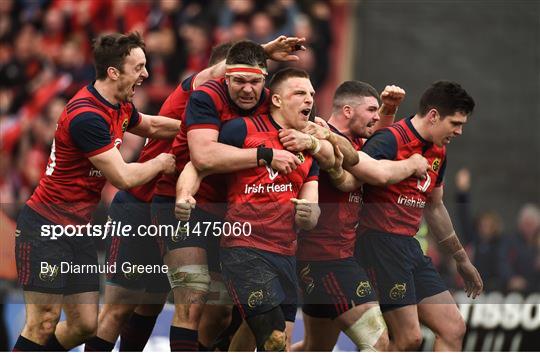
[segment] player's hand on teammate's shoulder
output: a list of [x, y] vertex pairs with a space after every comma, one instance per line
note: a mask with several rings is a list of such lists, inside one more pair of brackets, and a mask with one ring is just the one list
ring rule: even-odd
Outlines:
[[430, 166], [426, 158], [421, 155], [417, 153], [416, 153], [409, 157], [409, 161], [414, 164], [413, 165], [414, 170], [414, 176], [421, 179], [425, 179], [430, 168]]
[[166, 174], [170, 174], [174, 173], [176, 168], [175, 157], [173, 154], [167, 153], [162, 153], [155, 158], [161, 162], [162, 169], [161, 167], [163, 173]]
[[267, 43], [262, 45], [269, 59], [276, 61], [299, 61], [299, 56], [292, 54], [296, 51], [302, 50], [306, 50], [305, 45], [305, 38], [289, 37], [283, 35]]
[[196, 202], [196, 200], [191, 196], [186, 196], [188, 197], [183, 197], [177, 198], [175, 206], [175, 218], [181, 221], [189, 221], [191, 213], [191, 210], [195, 208]]
[[297, 156], [292, 153], [288, 151], [284, 150], [273, 149], [273, 156], [271, 164], [271, 168], [277, 171], [282, 174], [288, 174], [297, 168], [297, 166], [301, 164], [301, 162]]
[[306, 134], [294, 129], [281, 129], [278, 135], [283, 146], [289, 151], [294, 152], [298, 152], [310, 149], [313, 143], [313, 139], [310, 135]]
[[381, 94], [381, 100], [383, 107], [383, 113], [386, 115], [392, 115], [396, 113], [397, 107], [401, 104], [404, 99], [406, 94], [405, 90], [398, 86], [394, 85], [387, 85]]

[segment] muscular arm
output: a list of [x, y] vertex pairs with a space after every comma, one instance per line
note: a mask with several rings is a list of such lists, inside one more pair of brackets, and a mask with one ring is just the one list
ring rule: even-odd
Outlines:
[[119, 189], [127, 189], [147, 183], [157, 175], [162, 172], [172, 172], [174, 169], [174, 159], [172, 155], [166, 154], [162, 154], [155, 158], [143, 163], [126, 163], [117, 148], [112, 148], [104, 152], [88, 158], [90, 162], [103, 173], [109, 182]]
[[226, 173], [257, 167], [257, 150], [253, 148], [244, 149], [224, 144], [218, 142], [218, 131], [213, 129], [196, 129], [188, 132], [188, 138], [191, 160], [195, 168], [207, 174]]
[[473, 299], [480, 294], [483, 288], [483, 283], [480, 275], [474, 266], [472, 265], [466, 252], [463, 248], [455, 232], [447, 210], [443, 202], [443, 187], [439, 186], [434, 189], [429, 197], [427, 205], [424, 211], [424, 216], [429, 227], [431, 233], [438, 241], [440, 245], [448, 254], [452, 255], [456, 262], [458, 270], [465, 282], [465, 289], [468, 296], [472, 295]]
[[140, 123], [134, 127], [128, 130], [131, 133], [141, 136], [150, 138], [161, 139], [170, 139], [175, 137], [179, 130], [181, 124], [180, 120], [173, 119], [161, 116], [149, 115], [144, 114], [140, 113]]

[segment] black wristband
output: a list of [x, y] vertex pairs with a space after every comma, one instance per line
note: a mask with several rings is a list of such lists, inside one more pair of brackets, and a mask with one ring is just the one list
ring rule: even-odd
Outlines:
[[260, 166], [260, 162], [261, 160], [267, 165], [271, 165], [273, 158], [273, 151], [271, 148], [267, 148], [260, 145], [257, 149], [257, 165]]

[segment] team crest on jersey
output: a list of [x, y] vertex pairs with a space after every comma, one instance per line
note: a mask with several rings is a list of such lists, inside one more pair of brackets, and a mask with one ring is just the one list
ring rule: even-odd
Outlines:
[[122, 130], [124, 133], [127, 129], [128, 123], [128, 119], [125, 119], [122, 124]]
[[432, 165], [432, 169], [435, 173], [436, 172], [439, 170], [441, 161], [439, 158], [437, 158], [433, 161]]
[[396, 283], [391, 289], [389, 295], [392, 300], [404, 299], [406, 292], [406, 283], [401, 283], [403, 284]]
[[361, 281], [358, 285], [356, 289], [356, 293], [358, 297], [364, 297], [370, 294], [372, 290], [369, 281]]
[[134, 280], [138, 279], [141, 275], [143, 273], [140, 273], [136, 271], [129, 271], [131, 272], [126, 272], [124, 273], [124, 277], [128, 280]]
[[257, 290], [259, 291], [255, 291], [251, 292], [248, 298], [248, 306], [251, 308], [253, 308], [262, 304], [263, 298], [263, 290]]
[[40, 271], [39, 276], [40, 280], [44, 281], [45, 282], [53, 282], [57, 276], [59, 270], [59, 266], [55, 265], [51, 266], [52, 265], [48, 265], [46, 271]]
[[305, 157], [303, 153], [302, 152], [298, 152], [296, 155], [297, 157], [300, 161], [300, 163], [304, 163], [305, 159]]
[[304, 283], [305, 292], [306, 294], [310, 294], [313, 290], [315, 286], [313, 277], [309, 276], [311, 270], [309, 264], [304, 267], [299, 271], [301, 281]]

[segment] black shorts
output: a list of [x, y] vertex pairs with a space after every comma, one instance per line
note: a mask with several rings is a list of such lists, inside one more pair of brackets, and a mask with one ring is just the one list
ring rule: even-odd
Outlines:
[[[97, 252], [93, 238], [88, 236], [74, 236], [70, 237], [64, 236], [54, 239], [41, 235], [44, 234], [42, 226], [51, 226], [55, 224], [34, 211], [26, 204], [17, 218], [16, 243], [15, 252], [19, 283], [25, 291], [33, 291], [43, 293], [70, 295], [87, 292], [99, 291], [99, 280]], [[82, 265], [91, 265], [97, 270], [93, 272], [87, 269], [78, 274], [75, 269]]]
[[161, 237], [148, 235], [145, 229], [151, 224], [150, 209], [150, 203], [142, 202], [126, 191], [118, 191], [115, 196], [109, 208], [109, 220], [124, 225], [131, 225], [133, 232], [132, 236], [110, 236], [106, 238], [108, 243], [106, 261], [109, 265], [116, 264], [116, 272], [107, 274], [107, 284], [116, 285], [126, 288], [136, 290], [144, 289], [148, 292], [162, 293], [170, 290], [167, 274], [160, 271], [147, 271], [140, 273], [130, 271], [130, 265], [149, 265], [153, 268], [163, 266], [164, 243]]
[[165, 237], [166, 248], [170, 251], [176, 249], [190, 247], [198, 247], [206, 250], [209, 271], [214, 272], [220, 272], [219, 261], [219, 236], [214, 236], [213, 227], [220, 227], [223, 223], [223, 219], [205, 211], [197, 207], [192, 211], [189, 222], [182, 222], [177, 220], [174, 213], [175, 201], [175, 197], [158, 196], [154, 196], [152, 202], [151, 211], [153, 223], [159, 226], [168, 226], [177, 230], [174, 234]]
[[283, 312], [286, 321], [295, 322], [298, 299], [297, 290], [296, 261], [294, 256], [287, 256], [251, 248], [235, 247], [233, 248], [221, 248], [220, 257], [222, 269], [222, 274], [231, 297], [244, 319], [265, 313], [276, 307], [280, 306]]
[[424, 255], [418, 241], [413, 237], [403, 236], [372, 231], [366, 231], [358, 236], [356, 248], [356, 256], [361, 265], [365, 268], [372, 283], [375, 286], [382, 312], [408, 305], [418, 304], [423, 299], [444, 292], [447, 288], [433, 264], [430, 258]]
[[303, 302], [302, 308], [303, 312], [313, 317], [334, 319], [344, 313], [356, 306], [369, 302], [373, 302], [377, 300], [366, 273], [353, 257], [344, 259], [321, 261], [310, 261], [298, 262], [298, 275], [300, 286], [302, 290]]

